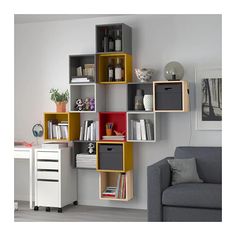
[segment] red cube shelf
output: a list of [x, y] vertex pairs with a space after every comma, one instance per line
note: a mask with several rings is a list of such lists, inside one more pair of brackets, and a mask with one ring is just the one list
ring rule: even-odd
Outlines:
[[[100, 112], [99, 115], [99, 138], [101, 141], [112, 141], [116, 142], [116, 140], [105, 140], [102, 139], [102, 136], [106, 136], [106, 123], [113, 123], [113, 134], [111, 135], [115, 135], [114, 130], [118, 132], [121, 132], [125, 131], [124, 134], [125, 138], [124, 141], [126, 141], [126, 135], [127, 131], [126, 122], [126, 112]], [[119, 140], [117, 140], [117, 141], [121, 141]]]

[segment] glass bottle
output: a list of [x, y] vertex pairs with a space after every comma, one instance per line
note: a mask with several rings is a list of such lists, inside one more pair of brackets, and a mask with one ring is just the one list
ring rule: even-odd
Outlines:
[[115, 51], [121, 51], [121, 38], [120, 31], [118, 30], [116, 30], [115, 46]]
[[123, 67], [122, 69], [121, 59], [119, 58], [117, 58], [115, 68], [115, 81], [122, 81], [123, 79]]
[[143, 91], [142, 89], [138, 89], [136, 90], [135, 101], [135, 110], [144, 110], [143, 97]]
[[114, 32], [110, 30], [108, 34], [108, 48], [109, 52], [112, 51], [114, 51], [114, 44], [113, 33], [111, 32]]
[[108, 52], [108, 40], [107, 29], [106, 27], [104, 31], [103, 46], [103, 50], [104, 52]]
[[114, 81], [114, 66], [112, 58], [109, 58], [108, 61], [107, 73], [108, 77], [107, 79], [109, 82]]

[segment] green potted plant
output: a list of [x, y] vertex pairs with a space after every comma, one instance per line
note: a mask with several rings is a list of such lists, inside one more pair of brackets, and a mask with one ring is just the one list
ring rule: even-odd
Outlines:
[[55, 102], [56, 104], [56, 111], [59, 112], [66, 112], [66, 104], [68, 103], [69, 97], [69, 93], [67, 89], [64, 93], [62, 92], [60, 93], [58, 89], [56, 89], [52, 88], [50, 91], [51, 100]]

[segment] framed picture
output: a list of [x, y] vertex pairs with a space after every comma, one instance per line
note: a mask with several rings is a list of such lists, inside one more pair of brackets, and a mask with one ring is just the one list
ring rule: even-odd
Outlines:
[[221, 68], [195, 68], [195, 76], [196, 98], [196, 130], [222, 130], [222, 73]]

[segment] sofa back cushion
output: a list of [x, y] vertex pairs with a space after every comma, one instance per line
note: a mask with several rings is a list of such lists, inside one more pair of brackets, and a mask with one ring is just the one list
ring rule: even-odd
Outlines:
[[205, 147], [189, 146], [187, 147], [177, 147], [175, 151], [175, 158], [196, 158], [197, 168], [197, 169], [199, 176], [204, 182], [209, 183], [221, 183], [222, 181], [222, 148], [220, 147]]

